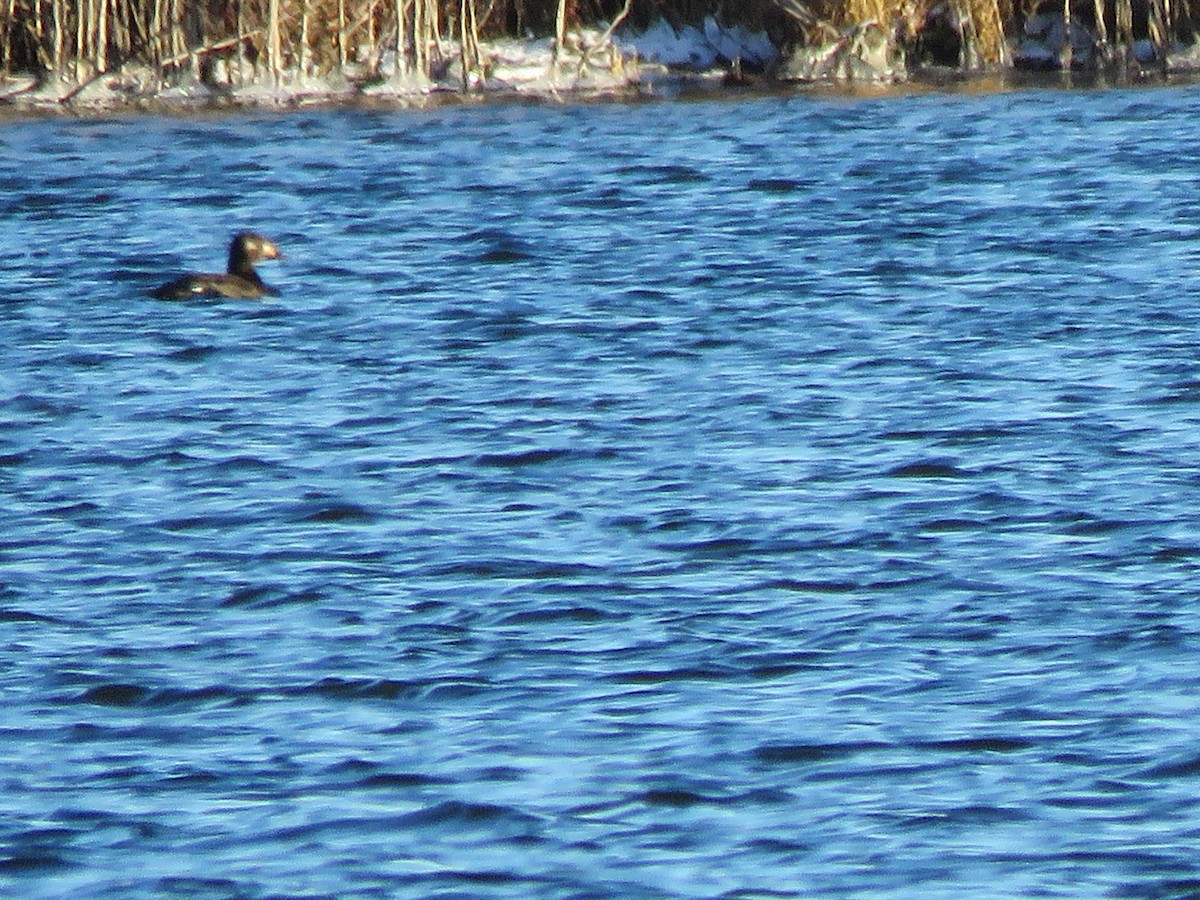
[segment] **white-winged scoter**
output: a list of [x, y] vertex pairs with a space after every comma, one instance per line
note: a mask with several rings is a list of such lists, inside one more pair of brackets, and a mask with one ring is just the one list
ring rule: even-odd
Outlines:
[[165, 300], [184, 299], [199, 297], [256, 298], [267, 296], [278, 296], [278, 291], [263, 282], [254, 268], [255, 263], [264, 260], [280, 259], [280, 253], [276, 244], [262, 235], [251, 232], [240, 232], [233, 237], [229, 250], [227, 272], [223, 274], [189, 274], [181, 276], [159, 287], [150, 293], [152, 297]]

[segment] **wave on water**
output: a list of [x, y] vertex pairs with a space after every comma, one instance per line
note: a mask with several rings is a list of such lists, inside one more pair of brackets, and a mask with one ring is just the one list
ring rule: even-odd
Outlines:
[[[804, 95], [670, 104], [315, 111], [198, 121], [154, 117], [11, 122], [0, 139], [5, 359], [0, 379], [0, 693], [0, 895], [655, 897], [995, 895], [1183, 894], [1196, 878], [1195, 745], [1197, 425], [1191, 217], [1196, 98], [1184, 90], [837, 98]], [[182, 262], [222, 257], [230, 232], [248, 226], [275, 237], [283, 249], [271, 300], [164, 304], [141, 295]]]

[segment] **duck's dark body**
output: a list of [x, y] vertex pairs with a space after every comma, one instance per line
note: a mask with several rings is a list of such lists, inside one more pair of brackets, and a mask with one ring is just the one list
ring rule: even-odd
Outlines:
[[162, 300], [185, 299], [199, 297], [220, 297], [244, 299], [278, 295], [278, 291], [264, 283], [254, 269], [254, 264], [260, 260], [279, 259], [279, 249], [272, 241], [256, 233], [243, 232], [234, 236], [230, 246], [227, 270], [225, 274], [188, 274], [175, 279], [153, 290], [149, 296]]

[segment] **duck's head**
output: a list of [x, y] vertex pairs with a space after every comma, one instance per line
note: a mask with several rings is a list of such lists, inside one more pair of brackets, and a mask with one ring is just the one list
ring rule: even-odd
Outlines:
[[230, 245], [228, 271], [232, 273], [239, 273], [253, 267], [255, 263], [264, 260], [280, 259], [281, 255], [278, 247], [274, 242], [260, 234], [253, 232], [240, 232], [234, 236]]

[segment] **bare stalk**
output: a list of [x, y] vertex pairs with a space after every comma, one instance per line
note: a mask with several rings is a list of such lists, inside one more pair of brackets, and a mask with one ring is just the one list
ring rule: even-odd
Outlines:
[[594, 46], [586, 49], [583, 54], [579, 66], [581, 75], [587, 65], [592, 53], [607, 46], [613, 34], [629, 15], [632, 8], [633, 0], [626, 0], [620, 13], [616, 16]]
[[406, 59], [413, 59], [409, 54], [404, 53], [404, 41], [409, 36], [408, 15], [408, 4], [402, 0], [396, 0], [396, 44], [395, 48], [396, 58], [396, 64], [392, 71], [392, 77], [399, 81], [405, 69], [409, 67], [406, 63]]
[[1070, 0], [1064, 0], [1063, 7], [1063, 15], [1064, 45], [1062, 49], [1061, 65], [1063, 70], [1068, 72], [1071, 70], [1073, 61], [1073, 49], [1071, 36], [1072, 26], [1071, 4]]
[[53, 5], [54, 33], [54, 41], [52, 70], [55, 76], [60, 78], [63, 73], [65, 62], [66, 18], [63, 7], [66, 0], [54, 0]]
[[93, 0], [88, 0], [86, 8], [81, 3], [76, 13], [76, 43], [73, 64], [75, 83], [83, 81], [82, 62], [85, 57], [86, 37], [87, 24], [90, 17], [90, 11]]
[[558, 0], [556, 16], [554, 52], [552, 58], [552, 77], [557, 78], [561, 63], [561, 57], [564, 51], [568, 22], [570, 0]]
[[108, 32], [107, 28], [108, 10], [108, 0], [100, 0], [96, 13], [94, 47], [94, 68], [96, 72], [107, 72], [107, 54]]
[[414, 59], [417, 70], [427, 78], [432, 76], [432, 61], [430, 48], [438, 39], [438, 9], [437, 0], [415, 0], [414, 13]]
[[267, 47], [268, 67], [276, 84], [281, 83], [282, 71], [282, 43], [280, 31], [280, 0], [269, 0], [268, 5]]
[[309, 36], [309, 17], [310, 13], [309, 0], [300, 0], [301, 17], [300, 42], [298, 65], [298, 75], [302, 83], [309, 71], [311, 61], [310, 57]]
[[460, 62], [462, 69], [462, 88], [465, 92], [470, 89], [470, 73], [479, 70], [480, 53], [474, 0], [461, 0], [459, 17], [460, 31]]
[[347, 60], [346, 49], [346, 17], [345, 0], [337, 0], [337, 56], [339, 71], [344, 72]]
[[236, 0], [236, 19], [237, 41], [235, 54], [237, 83], [241, 85], [245, 84], [245, 50], [243, 41], [246, 30], [245, 21], [244, 0]]
[[1132, 5], [1131, 0], [1116, 0], [1115, 17], [1116, 39], [1127, 55], [1132, 45], [1133, 40], [1132, 11]]
[[15, 0], [7, 0], [3, 22], [2, 37], [3, 41], [2, 54], [0, 58], [0, 67], [5, 75], [11, 71], [12, 30], [14, 17]]
[[1104, 15], [1104, 0], [1094, 0], [1094, 14], [1096, 25], [1096, 37], [1099, 46], [1106, 54], [1109, 40]]

